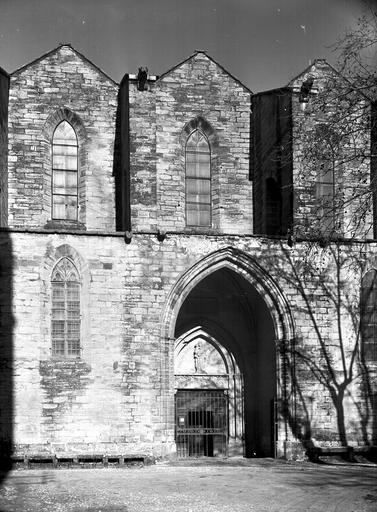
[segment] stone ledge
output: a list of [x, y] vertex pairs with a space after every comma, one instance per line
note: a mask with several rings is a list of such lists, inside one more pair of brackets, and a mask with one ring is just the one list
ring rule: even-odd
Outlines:
[[321, 457], [336, 456], [340, 456], [346, 460], [350, 462], [357, 462], [357, 455], [361, 455], [373, 460], [377, 460], [377, 446], [372, 445], [370, 446], [325, 446], [321, 447], [319, 446], [315, 446], [308, 448], [307, 453], [309, 460], [313, 462], [321, 462]]
[[59, 468], [81, 468], [110, 467], [143, 467], [149, 465], [155, 464], [155, 459], [152, 455], [138, 454], [81, 454], [73, 453], [55, 454], [37, 453], [33, 455], [16, 455], [11, 457], [11, 461], [13, 468], [24, 469]]

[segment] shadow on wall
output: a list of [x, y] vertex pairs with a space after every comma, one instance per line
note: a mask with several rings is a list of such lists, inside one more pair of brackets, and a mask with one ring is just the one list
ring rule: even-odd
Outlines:
[[[285, 374], [292, 383], [292, 395], [287, 397], [283, 413], [295, 436], [309, 452], [314, 448], [314, 439], [320, 443], [336, 442], [345, 448], [356, 441], [366, 447], [373, 447], [377, 442], [375, 386], [376, 382], [365, 356], [365, 340], [363, 334], [363, 323], [360, 319], [360, 287], [363, 282], [362, 277], [367, 269], [367, 249], [361, 245], [356, 252], [338, 244], [323, 245], [309, 241], [300, 250], [290, 249], [281, 245], [283, 260], [280, 265], [277, 259], [271, 260], [271, 265], [283, 286], [295, 291], [297, 298], [296, 312], [308, 319], [308, 329], [284, 355]], [[335, 429], [325, 429], [317, 419], [323, 407], [323, 394], [327, 397], [326, 405], [328, 417], [333, 417]], [[372, 311], [374, 315], [375, 301], [369, 286], [365, 299], [373, 299]], [[296, 404], [294, 412], [288, 406], [294, 400]], [[353, 417], [348, 411], [353, 406]], [[368, 328], [374, 318], [364, 326]], [[375, 291], [377, 295], [377, 272]]]
[[[7, 471], [11, 469], [11, 459], [13, 440], [13, 383], [12, 379], [13, 371], [13, 338], [12, 291], [12, 278], [13, 260], [11, 239], [8, 232], [0, 229], [0, 483], [6, 475]], [[0, 226], [6, 225], [7, 200], [6, 202], [7, 186], [7, 153], [8, 139], [7, 141], [9, 76], [4, 70], [0, 68]]]
[[120, 84], [118, 96], [118, 102], [116, 118], [116, 126], [114, 146], [113, 165], [113, 173], [115, 180], [116, 226], [117, 231], [131, 231], [131, 217], [129, 196], [130, 192], [130, 173], [129, 134], [129, 78], [126, 73]]
[[0, 232], [0, 451], [0, 483], [5, 477], [7, 473], [11, 468], [11, 459], [13, 440], [13, 330], [14, 321], [12, 311], [12, 275], [13, 261], [11, 240], [9, 234], [5, 232]]

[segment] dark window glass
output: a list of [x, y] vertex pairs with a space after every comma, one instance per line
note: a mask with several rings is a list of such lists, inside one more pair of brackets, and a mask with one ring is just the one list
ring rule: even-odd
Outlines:
[[195, 130], [188, 138], [186, 146], [186, 222], [188, 226], [211, 226], [211, 192], [210, 149], [209, 144], [204, 134], [200, 130]]
[[265, 190], [265, 227], [267, 235], [277, 235], [281, 233], [281, 205], [282, 201], [281, 196], [281, 191], [279, 186], [276, 181], [272, 178], [268, 178], [266, 181]]
[[331, 162], [324, 162], [319, 165], [317, 174], [316, 191], [316, 195], [319, 209], [318, 214], [320, 221], [320, 229], [323, 234], [331, 234], [335, 228], [335, 206], [334, 202], [335, 196], [334, 170]]
[[59, 220], [77, 220], [78, 192], [78, 146], [76, 134], [72, 126], [66, 121], [62, 121], [57, 127], [54, 133], [52, 149], [52, 218]]
[[377, 270], [369, 270], [362, 279], [361, 300], [361, 339], [362, 357], [365, 362], [377, 362]]
[[52, 344], [52, 355], [63, 357], [76, 357], [80, 356], [80, 284], [77, 271], [73, 263], [67, 258], [63, 258], [56, 266], [53, 272], [51, 281], [52, 293], [52, 322], [51, 326]]

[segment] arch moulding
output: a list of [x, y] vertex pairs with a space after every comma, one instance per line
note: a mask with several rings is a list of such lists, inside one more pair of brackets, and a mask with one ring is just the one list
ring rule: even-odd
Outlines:
[[252, 258], [242, 251], [229, 247], [225, 247], [202, 258], [181, 275], [169, 293], [161, 319], [161, 390], [162, 396], [161, 404], [166, 436], [174, 443], [174, 362], [175, 328], [176, 322], [181, 306], [191, 291], [196, 287], [199, 282], [214, 272], [223, 268], [229, 269], [245, 279], [259, 294], [266, 305], [272, 319], [275, 335], [276, 357], [276, 397], [280, 410], [280, 419], [278, 423], [278, 434], [276, 448], [276, 456], [285, 456], [290, 437], [285, 408], [289, 408], [294, 417], [295, 405], [295, 394], [294, 385], [287, 371], [286, 364], [286, 350], [292, 347], [294, 343], [294, 325], [289, 305], [280, 288], [270, 274], [265, 270]]
[[166, 339], [174, 339], [175, 324], [180, 309], [184, 301], [192, 290], [196, 287], [199, 282], [212, 273], [222, 268], [227, 268], [240, 275], [255, 288], [265, 302], [274, 324], [276, 340], [278, 344], [292, 340], [294, 336], [294, 325], [289, 306], [281, 290], [273, 278], [252, 258], [242, 251], [230, 247], [226, 247], [210, 254], [196, 263], [181, 276], [171, 290], [167, 299], [161, 320], [161, 338]]

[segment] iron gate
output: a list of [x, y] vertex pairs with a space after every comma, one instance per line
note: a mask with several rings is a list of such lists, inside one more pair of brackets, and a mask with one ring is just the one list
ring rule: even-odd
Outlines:
[[178, 390], [175, 397], [176, 434], [177, 456], [180, 458], [205, 456], [211, 457], [218, 456], [227, 456], [228, 438], [228, 398], [224, 390]]

